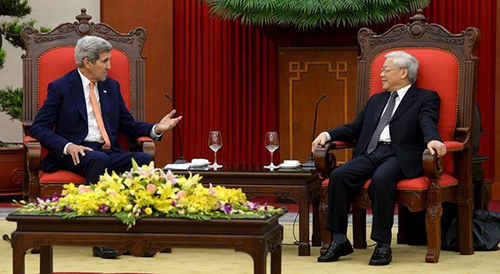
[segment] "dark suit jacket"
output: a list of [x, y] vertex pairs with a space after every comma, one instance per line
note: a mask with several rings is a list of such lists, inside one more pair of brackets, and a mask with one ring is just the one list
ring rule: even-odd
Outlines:
[[[83, 142], [88, 133], [88, 120], [84, 92], [80, 75], [76, 69], [49, 84], [47, 98], [36, 116], [30, 131], [32, 137], [38, 139], [41, 143], [51, 153], [42, 160], [42, 170], [50, 172], [57, 170], [57, 166], [63, 155], [64, 146], [69, 142], [79, 145]], [[111, 150], [123, 152], [123, 150], [117, 142], [118, 131], [130, 138], [135, 139], [142, 136], [150, 136], [153, 124], [135, 121], [125, 105], [121, 95], [119, 83], [112, 79], [108, 78], [103, 82], [98, 82], [98, 88], [103, 119], [111, 144]]]
[[[391, 139], [391, 143], [404, 175], [409, 178], [418, 177], [423, 173], [422, 164], [422, 155], [427, 143], [432, 140], [437, 140], [441, 141], [437, 128], [437, 124], [439, 116], [440, 98], [436, 92], [418, 88], [412, 85], [400, 103], [389, 124]], [[382, 92], [372, 96], [366, 105], [353, 122], [328, 131], [333, 140], [350, 142], [357, 141], [357, 145], [354, 150], [354, 157], [358, 156], [365, 151], [374, 132], [387, 102], [390, 92]]]

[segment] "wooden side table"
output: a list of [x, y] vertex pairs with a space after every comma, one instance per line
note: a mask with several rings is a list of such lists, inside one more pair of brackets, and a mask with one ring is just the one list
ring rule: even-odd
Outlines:
[[173, 170], [174, 174], [189, 175], [189, 172], [196, 174], [200, 174], [203, 178], [201, 182], [205, 185], [209, 183], [216, 185], [221, 185], [230, 188], [241, 188], [249, 197], [262, 196], [280, 197], [295, 200], [299, 206], [299, 241], [298, 256], [310, 256], [309, 227], [309, 204], [312, 203], [313, 207], [313, 223], [312, 246], [321, 246], [321, 228], [319, 222], [319, 194], [321, 187], [321, 181], [316, 170], [311, 171], [302, 169], [284, 170], [275, 170], [271, 171], [256, 164], [224, 164], [222, 168], [217, 170], [209, 169], [193, 169], [189, 171], [183, 170]]
[[266, 261], [267, 253], [271, 253], [271, 273], [276, 274], [281, 273], [281, 263], [283, 231], [283, 227], [278, 223], [278, 219], [282, 214], [263, 219], [214, 219], [207, 221], [167, 218], [145, 218], [137, 221], [136, 225], [129, 229], [118, 219], [113, 217], [83, 217], [71, 219], [64, 219], [58, 216], [36, 215], [18, 215], [11, 213], [6, 219], [17, 223], [17, 228], [12, 234], [13, 260], [13, 274], [25, 274], [25, 252], [32, 248], [40, 248], [40, 274], [53, 274], [53, 246], [110, 246], [120, 251], [128, 251], [135, 256], [141, 256], [148, 252], [156, 252], [169, 247], [228, 248], [247, 253], [253, 258], [254, 274], [266, 274]]

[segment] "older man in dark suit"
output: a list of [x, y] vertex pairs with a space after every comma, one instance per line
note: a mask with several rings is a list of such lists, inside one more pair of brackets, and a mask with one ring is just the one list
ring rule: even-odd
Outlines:
[[[119, 131], [129, 138], [135, 139], [142, 136], [149, 136], [156, 140], [160, 140], [163, 132], [172, 128], [179, 122], [182, 117], [173, 118], [175, 110], [166, 115], [159, 123], [155, 124], [135, 121], [125, 105], [120, 90], [120, 86], [118, 82], [107, 77], [108, 72], [111, 68], [111, 55], [112, 45], [107, 41], [101, 38], [93, 36], [86, 36], [79, 40], [75, 48], [75, 57], [77, 68], [71, 71], [57, 80], [49, 84], [47, 98], [34, 120], [31, 130], [31, 136], [39, 140], [44, 147], [51, 153], [43, 159], [42, 169], [47, 172], [53, 172], [59, 169], [67, 170], [84, 176], [88, 182], [96, 183], [105, 170], [121, 172], [130, 170], [132, 157], [136, 160], [139, 165], [148, 164], [152, 159], [148, 154], [140, 152], [124, 152], [117, 141]], [[119, 253], [107, 247], [101, 247], [94, 250], [94, 255], [107, 258], [116, 257]]]
[[332, 232], [332, 242], [324, 255], [318, 258], [318, 262], [327, 262], [336, 261], [341, 257], [353, 252], [352, 246], [346, 236], [349, 210], [354, 194], [360, 190], [368, 179], [372, 180], [368, 189], [373, 211], [373, 221], [371, 237], [377, 244], [369, 263], [371, 265], [388, 265], [392, 259], [391, 243], [396, 187], [397, 183], [404, 178], [414, 178], [422, 174], [422, 153], [425, 148], [442, 157], [447, 151], [438, 133], [437, 124], [439, 115], [440, 99], [436, 92], [417, 88], [414, 84], [417, 78], [418, 62], [414, 57], [403, 51], [388, 53], [381, 72], [381, 76], [384, 92], [373, 95], [353, 122], [319, 134], [312, 144], [312, 150], [330, 140], [337, 141], [357, 142], [353, 159], [332, 171], [330, 177], [328, 219], [326, 228]]

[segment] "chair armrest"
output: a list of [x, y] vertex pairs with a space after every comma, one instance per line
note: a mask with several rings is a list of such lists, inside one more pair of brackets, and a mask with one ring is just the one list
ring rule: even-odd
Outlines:
[[464, 147], [468, 147], [468, 145], [470, 142], [470, 137], [471, 133], [469, 128], [463, 127], [458, 127], [455, 129], [455, 133], [454, 140], [456, 141], [464, 144]]
[[455, 152], [464, 150], [465, 146], [465, 143], [460, 142], [456, 141], [445, 141], [444, 143], [447, 152]]
[[41, 168], [42, 154], [42, 150], [41, 143], [36, 139], [30, 136], [25, 136], [23, 140], [24, 152], [25, 150], [28, 171], [33, 172], [38, 172]]
[[141, 151], [146, 153], [152, 157], [153, 161], [154, 161], [155, 157], [155, 145], [153, 139], [149, 137], [140, 137], [136, 140], [139, 146]]
[[315, 166], [318, 172], [321, 174], [322, 178], [328, 178], [330, 172], [337, 164], [335, 156], [333, 153], [330, 153], [330, 150], [351, 148], [355, 147], [356, 143], [350, 143], [338, 141], [333, 141], [325, 144], [325, 146], [318, 146], [314, 152]]

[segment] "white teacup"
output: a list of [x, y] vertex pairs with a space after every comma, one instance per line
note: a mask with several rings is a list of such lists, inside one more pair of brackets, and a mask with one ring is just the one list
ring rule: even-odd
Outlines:
[[196, 159], [192, 159], [191, 163], [197, 165], [202, 165], [207, 164], [210, 162], [206, 159], [200, 158], [194, 158]]

